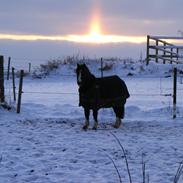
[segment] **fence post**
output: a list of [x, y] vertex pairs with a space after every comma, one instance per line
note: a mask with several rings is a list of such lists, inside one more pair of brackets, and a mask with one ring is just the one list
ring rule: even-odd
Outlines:
[[174, 63], [172, 62], [173, 56], [173, 48], [169, 49], [171, 50], [171, 52], [170, 56], [171, 60], [170, 64]]
[[[177, 60], [178, 61], [179, 57], [179, 48], [176, 48]], [[177, 63], [178, 63], [178, 62], [177, 62]]]
[[13, 66], [12, 68], [12, 75], [13, 89], [13, 93], [14, 101], [16, 101], [16, 95], [15, 88], [16, 90], [15, 81], [15, 75], [14, 70], [15, 70]]
[[149, 49], [150, 37], [151, 36], [147, 35], [147, 45], [146, 58], [146, 65], [150, 64], [149, 63]]
[[2, 56], [0, 56], [0, 102], [4, 103], [3, 102], [5, 101], [4, 90], [4, 57]]
[[[156, 63], [158, 63], [158, 48], [156, 48]], [[156, 46], [158, 46], [158, 40], [156, 40]]]
[[31, 63], [29, 63], [29, 74], [31, 71]]
[[103, 58], [101, 58], [101, 78], [103, 78]]
[[[166, 48], [164, 48], [164, 52], [163, 53], [165, 57], [165, 59], [163, 59], [163, 64], [167, 63], [166, 62], [166, 50], [165, 52]], [[164, 41], [163, 45], [166, 46], [166, 43]]]
[[23, 86], [23, 82], [24, 70], [21, 70], [20, 72], [20, 76], [19, 87], [18, 98], [17, 109], [17, 113], [20, 113], [21, 104], [22, 90]]
[[11, 57], [8, 57], [8, 63], [7, 76], [7, 80], [9, 80], [10, 71], [10, 67]]
[[177, 92], [177, 68], [174, 68], [174, 72], [173, 87], [173, 119], [177, 118], [176, 117], [176, 106]]

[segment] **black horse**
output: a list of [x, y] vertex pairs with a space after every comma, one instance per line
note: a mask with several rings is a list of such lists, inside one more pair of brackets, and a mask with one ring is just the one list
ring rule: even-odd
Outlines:
[[126, 99], [130, 96], [126, 85], [125, 82], [115, 75], [113, 76], [100, 78], [96, 78], [89, 70], [85, 64], [77, 64], [77, 70], [76, 68], [77, 76], [77, 82], [79, 86], [79, 106], [81, 106], [84, 108], [85, 118], [85, 124], [82, 129], [87, 129], [89, 126], [89, 120], [90, 110], [93, 110], [94, 124], [93, 129], [97, 129], [98, 122], [97, 118], [99, 108], [107, 108], [112, 107], [116, 115], [116, 121], [114, 125], [113, 126], [118, 129], [121, 124], [121, 121], [124, 117], [124, 106], [126, 102]]

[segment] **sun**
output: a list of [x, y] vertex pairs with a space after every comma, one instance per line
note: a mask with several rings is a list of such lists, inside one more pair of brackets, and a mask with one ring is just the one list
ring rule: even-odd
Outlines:
[[91, 23], [90, 30], [90, 35], [92, 36], [96, 36], [101, 34], [101, 26], [98, 16], [95, 16], [92, 21]]
[[96, 15], [95, 15], [92, 20], [90, 27], [89, 34], [84, 36], [86, 37], [85, 38], [91, 43], [101, 43], [103, 38], [103, 35], [101, 29], [101, 24], [98, 16]]

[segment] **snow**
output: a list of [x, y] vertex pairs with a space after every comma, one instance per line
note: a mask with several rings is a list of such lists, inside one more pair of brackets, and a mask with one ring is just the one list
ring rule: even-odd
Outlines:
[[[95, 182], [106, 183], [114, 183], [119, 181], [116, 171], [111, 161], [108, 157], [109, 156], [114, 160], [120, 172], [123, 182], [129, 182], [124, 156], [112, 133], [116, 135], [125, 149], [131, 173], [133, 183], [142, 182], [142, 153], [146, 164], [146, 170], [152, 183], [168, 183], [173, 182], [174, 177], [180, 162], [183, 161], [183, 132], [182, 114], [183, 110], [182, 105], [182, 92], [181, 75], [178, 79], [178, 111], [176, 119], [172, 119], [172, 97], [164, 94], [172, 94], [172, 88], [173, 84], [172, 77], [172, 70], [175, 65], [165, 65], [152, 63], [148, 66], [142, 63], [120, 63], [114, 63], [112, 70], [104, 72], [104, 75], [109, 75], [115, 73], [124, 79], [129, 89], [131, 96], [127, 102], [126, 107], [126, 114], [122, 125], [118, 130], [112, 127], [115, 117], [111, 109], [101, 109], [99, 112], [99, 127], [97, 131], [91, 130], [93, 121], [92, 116], [90, 120], [91, 123], [89, 131], [83, 131], [82, 127], [84, 120], [83, 109], [78, 106], [78, 88], [74, 71], [76, 65], [65, 65], [54, 71], [48, 77], [41, 79], [33, 79], [29, 77], [24, 78], [21, 114], [16, 114], [15, 104], [12, 102], [12, 98], [8, 98], [9, 90], [6, 91], [8, 102], [15, 106], [10, 112], [0, 108], [0, 183], [28, 182], [45, 183], [91, 183]], [[98, 69], [101, 65], [94, 62], [87, 64], [95, 75], [100, 76]], [[133, 76], [127, 76], [129, 72], [133, 73]], [[6, 87], [10, 86], [7, 81]], [[181, 69], [181, 65], [177, 68]], [[181, 178], [179, 182], [183, 181]]]

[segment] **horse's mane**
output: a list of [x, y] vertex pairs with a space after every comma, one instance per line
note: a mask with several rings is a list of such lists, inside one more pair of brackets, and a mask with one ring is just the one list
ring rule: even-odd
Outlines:
[[86, 65], [84, 65], [85, 73], [87, 76], [86, 78], [90, 80], [90, 81], [95, 79], [95, 77], [90, 71]]
[[89, 75], [93, 75], [85, 64], [84, 63], [83, 68], [84, 68], [86, 73]]
[[83, 84], [80, 89], [82, 89], [84, 91], [85, 89], [85, 91], [92, 87], [94, 83], [96, 78], [95, 77], [90, 71], [88, 68], [84, 63], [82, 66], [82, 68], [84, 72], [84, 79]]

